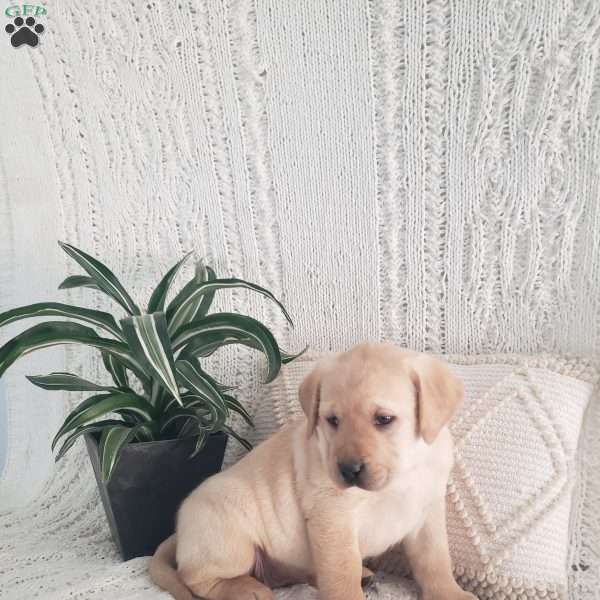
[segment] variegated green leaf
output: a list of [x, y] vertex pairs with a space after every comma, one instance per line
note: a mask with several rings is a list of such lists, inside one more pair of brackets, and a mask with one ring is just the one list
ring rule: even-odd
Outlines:
[[205, 264], [204, 259], [201, 259], [196, 263], [195, 268], [195, 280], [198, 282], [202, 282], [216, 279], [216, 275], [212, 268]]
[[60, 247], [79, 264], [97, 284], [99, 288], [121, 305], [129, 314], [136, 315], [140, 314], [140, 310], [116, 277], [106, 266], [96, 259], [75, 247], [65, 243], [59, 242]]
[[259, 345], [251, 339], [232, 336], [227, 330], [216, 333], [200, 333], [189, 342], [185, 348], [185, 355], [205, 358], [210, 356], [216, 351], [225, 346], [235, 344], [243, 345], [255, 349]]
[[62, 344], [81, 344], [94, 347], [114, 355], [138, 376], [142, 380], [146, 377], [142, 367], [131, 355], [127, 346], [120, 342], [98, 336], [93, 329], [73, 322], [51, 321], [33, 326], [10, 340], [0, 348], [0, 376], [19, 358], [36, 350]]
[[217, 280], [200, 283], [187, 289], [187, 285], [174, 300], [174, 308], [169, 307], [167, 314], [167, 320], [169, 324], [169, 333], [172, 335], [177, 335], [178, 330], [187, 323], [195, 320], [205, 315], [197, 315], [195, 309], [199, 304], [203, 296], [207, 294], [216, 292], [216, 290], [241, 288], [251, 290], [261, 294], [277, 304], [292, 327], [293, 325], [291, 318], [282, 304], [273, 294], [264, 288], [255, 284], [239, 279], [217, 279]]
[[307, 352], [309, 347], [307, 344], [302, 350], [297, 353], [290, 353], [286, 351], [281, 350], [282, 363], [287, 364], [295, 360]]
[[136, 433], [135, 437], [137, 441], [143, 442], [156, 441], [156, 433], [158, 429], [157, 425], [154, 421], [153, 423], [139, 423], [136, 427]]
[[[164, 410], [165, 405], [171, 400], [169, 396], [168, 391], [162, 386], [161, 382], [157, 379], [153, 379], [152, 384], [150, 396], [150, 400], [151, 404], [161, 411]], [[178, 403], [177, 398], [171, 398], [177, 405]]]
[[164, 417], [161, 421], [160, 428], [160, 433], [162, 433], [170, 426], [177, 421], [184, 419], [192, 419], [197, 420], [197, 415], [193, 408], [187, 408], [176, 406], [167, 412]]
[[119, 360], [116, 356], [108, 352], [102, 351], [102, 360], [105, 368], [111, 376], [117, 387], [122, 388], [126, 388], [130, 387], [126, 368]]
[[181, 306], [183, 302], [193, 294], [198, 287], [217, 280], [215, 272], [210, 267], [200, 263], [196, 268], [196, 276], [189, 282], [182, 289], [171, 302], [167, 310], [167, 321], [169, 334], [171, 335], [179, 328], [185, 324], [203, 317], [208, 313], [216, 292], [216, 290], [206, 290], [206, 292], [196, 297], [194, 301], [185, 302], [185, 306]]
[[196, 439], [195, 449], [190, 456], [189, 459], [193, 458], [201, 452], [204, 448], [208, 439], [208, 434], [207, 430], [199, 429]]
[[193, 417], [188, 419], [181, 428], [178, 435], [179, 438], [183, 438], [192, 437], [198, 434], [199, 431], [203, 430], [199, 423], [197, 418]]
[[149, 302], [147, 312], [149, 313], [160, 312], [164, 310], [165, 302], [170, 286], [180, 270], [193, 252], [190, 252], [184, 256], [181, 260], [168, 271], [154, 291]]
[[238, 441], [244, 448], [248, 450], [252, 450], [252, 445], [249, 441], [242, 437], [238, 434], [230, 427], [226, 425], [223, 425], [222, 429], [229, 435]]
[[[267, 356], [268, 368], [265, 383], [271, 382], [279, 373], [282, 363], [280, 350], [273, 335], [262, 323], [250, 317], [233, 313], [216, 313], [182, 327], [172, 341], [174, 353], [198, 339], [202, 339], [202, 335], [219, 335], [240, 340], [252, 339], [255, 344]], [[182, 355], [188, 354], [187, 350], [183, 350]]]
[[125, 335], [131, 347], [139, 358], [143, 360], [146, 366], [152, 373], [177, 400], [181, 402], [179, 391], [174, 371], [174, 361], [164, 313], [152, 313], [154, 314], [129, 317], [121, 321]]
[[180, 385], [184, 387], [194, 394], [206, 399], [207, 403], [214, 405], [219, 412], [226, 418], [228, 410], [225, 400], [215, 381], [207, 374], [202, 371], [198, 364], [187, 360], [178, 360], [176, 363], [177, 379]]
[[128, 443], [134, 439], [137, 433], [137, 427], [130, 428], [122, 425], [106, 428], [103, 430], [99, 446], [99, 457], [100, 461], [102, 478], [104, 482], [109, 482], [117, 464], [121, 451]]
[[123, 413], [134, 414], [143, 421], [151, 422], [156, 416], [153, 408], [147, 400], [133, 393], [124, 393], [101, 394], [90, 397], [75, 408], [68, 416], [56, 435], [52, 443], [52, 450], [63, 435], [77, 428], [90, 423], [111, 413]]
[[100, 385], [81, 378], [73, 374], [62, 372], [58, 372], [43, 376], [27, 376], [27, 379], [35, 385], [47, 390], [74, 391], [99, 391], [118, 392], [119, 390], [113, 387]]
[[100, 289], [95, 280], [89, 276], [81, 275], [74, 275], [68, 277], [60, 284], [58, 289], [62, 290], [65, 289], [71, 289], [81, 287], [85, 287], [99, 290]]
[[117, 425], [123, 425], [123, 422], [115, 419], [108, 420], [99, 421], [86, 425], [77, 428], [66, 437], [60, 449], [55, 458], [55, 462], [59, 461], [74, 444], [79, 437], [87, 433], [96, 433], [101, 431], [106, 427]]
[[108, 313], [101, 311], [78, 307], [60, 303], [47, 303], [38, 303], [13, 309], [0, 314], [0, 327], [24, 319], [38, 317], [58, 317], [71, 318], [91, 324], [100, 328], [110, 333], [122, 341], [123, 335], [118, 325], [113, 316]]
[[191, 407], [195, 413], [198, 426], [205, 429], [211, 433], [219, 431], [228, 418], [228, 414], [217, 408], [215, 404], [206, 401], [206, 399], [197, 395], [196, 399], [188, 403], [186, 407]]
[[[183, 408], [174, 402], [169, 404], [164, 413], [165, 415], [163, 419], [166, 420], [177, 414], [177, 411], [183, 410], [184, 411], [193, 410], [196, 419], [203, 427], [212, 432], [218, 430], [221, 424], [224, 423], [227, 417], [227, 412], [203, 395], [187, 392], [182, 396]], [[192, 415], [189, 413], [180, 413], [181, 414]]]
[[206, 395], [201, 395], [191, 392], [186, 392], [182, 398], [185, 408], [193, 408], [202, 416], [211, 416], [212, 420], [222, 417], [226, 417], [228, 415], [223, 411], [222, 407], [218, 407], [211, 401], [207, 399]]
[[133, 426], [139, 424], [142, 418], [134, 413], [130, 413], [125, 410], [123, 410], [118, 413], [121, 418], [126, 425]]
[[[243, 345], [256, 350], [261, 350], [260, 344], [253, 338], [239, 338], [232, 336], [226, 331], [215, 334], [200, 334], [187, 345], [185, 349], [185, 354], [197, 357], [206, 357], [210, 356], [216, 351], [222, 347], [233, 344]], [[306, 347], [297, 353], [290, 353], [283, 350], [280, 350], [282, 364], [287, 364], [300, 357], [308, 350], [308, 346], [304, 346]]]
[[251, 427], [255, 427], [253, 421], [250, 415], [240, 402], [232, 396], [224, 394], [224, 398], [228, 409], [238, 413]]
[[[200, 396], [191, 392], [186, 392], [181, 395], [181, 399], [184, 407], [192, 406], [209, 405], [206, 396]], [[175, 398], [169, 398], [164, 404], [161, 411], [166, 412], [172, 408], [181, 406]], [[220, 385], [215, 383], [216, 386], [223, 395], [228, 389], [223, 389]]]

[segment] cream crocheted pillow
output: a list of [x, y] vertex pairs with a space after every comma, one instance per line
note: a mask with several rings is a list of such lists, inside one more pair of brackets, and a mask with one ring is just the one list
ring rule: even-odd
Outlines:
[[[497, 355], [470, 357], [443, 357], [465, 383], [465, 402], [451, 424], [455, 445], [455, 465], [448, 487], [448, 527], [455, 572], [458, 581], [481, 598], [565, 598], [570, 569], [585, 569], [587, 565], [571, 564], [573, 558], [569, 551], [569, 530], [578, 456], [577, 448], [584, 414], [598, 379], [598, 371], [593, 361], [583, 358], [547, 356]], [[280, 378], [269, 388], [256, 416], [255, 442], [302, 413], [297, 398], [298, 385], [317, 359], [313, 356], [289, 364]], [[397, 561], [388, 555], [382, 562], [388, 567]], [[573, 527], [581, 526], [574, 514]]]

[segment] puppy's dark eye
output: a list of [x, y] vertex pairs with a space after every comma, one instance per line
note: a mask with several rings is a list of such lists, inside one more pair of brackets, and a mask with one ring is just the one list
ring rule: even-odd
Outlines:
[[329, 424], [335, 429], [338, 427], [339, 423], [339, 421], [337, 417], [335, 416], [331, 416], [326, 419]]
[[377, 415], [375, 418], [375, 425], [379, 427], [383, 427], [388, 425], [392, 423], [393, 422], [395, 418], [394, 416], [386, 415]]

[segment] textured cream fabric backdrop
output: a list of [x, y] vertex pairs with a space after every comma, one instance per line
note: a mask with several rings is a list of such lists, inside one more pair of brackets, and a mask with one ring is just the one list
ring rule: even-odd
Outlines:
[[[66, 270], [55, 243], [59, 237], [101, 256], [142, 293], [170, 263], [191, 247], [221, 269], [263, 283], [284, 298], [298, 324], [290, 343], [307, 341], [316, 349], [340, 348], [364, 339], [387, 339], [416, 348], [450, 352], [592, 350], [598, 340], [600, 209], [598, 200], [600, 107], [598, 5], [594, 3], [441, 2], [202, 1], [97, 2], [93, 7], [70, 1], [47, 2], [46, 31], [38, 48], [11, 48], [7, 38], [0, 56], [2, 306], [47, 298]], [[22, 418], [46, 413], [53, 426], [58, 418], [50, 402], [24, 383], [16, 367], [10, 376], [9, 420], [11, 432], [27, 427]], [[19, 456], [10, 456], [7, 479], [16, 477], [11, 465], [21, 468]], [[37, 465], [48, 452], [32, 440]], [[268, 308], [263, 316], [283, 325]], [[61, 351], [45, 359], [61, 363]]]
[[[221, 271], [262, 283], [280, 295], [296, 319], [296, 329], [291, 334], [273, 309], [252, 298], [249, 311], [272, 324], [289, 348], [307, 342], [317, 350], [344, 347], [363, 339], [383, 339], [420, 349], [451, 352], [548, 351], [597, 351], [599, 335], [600, 155], [600, 4], [593, 2], [442, 0], [383, 1], [265, 0], [100, 1], [93, 4], [64, 0], [48, 3], [41, 45], [12, 49], [6, 37], [0, 40], [0, 308], [58, 296], [53, 290], [65, 275], [67, 263], [55, 244], [62, 238], [105, 259], [142, 297], [162, 271], [190, 248], [207, 257]], [[0, 483], [0, 510], [36, 493], [51, 465], [47, 439], [65, 411], [62, 402], [25, 384], [21, 374], [64, 367], [63, 351], [51, 351], [12, 370], [7, 380], [9, 441], [6, 469]], [[254, 361], [242, 352], [235, 372], [253, 382]], [[235, 294], [224, 301], [225, 307], [247, 308], [245, 295]], [[85, 362], [78, 352], [67, 359], [70, 366]], [[91, 302], [103, 306], [103, 300], [92, 293]]]

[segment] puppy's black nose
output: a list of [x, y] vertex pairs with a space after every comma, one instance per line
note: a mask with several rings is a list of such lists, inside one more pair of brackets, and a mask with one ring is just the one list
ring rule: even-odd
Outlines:
[[338, 463], [338, 467], [341, 475], [345, 482], [351, 485], [355, 485], [358, 480], [360, 475], [364, 468], [364, 464], [360, 463]]

